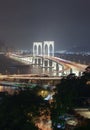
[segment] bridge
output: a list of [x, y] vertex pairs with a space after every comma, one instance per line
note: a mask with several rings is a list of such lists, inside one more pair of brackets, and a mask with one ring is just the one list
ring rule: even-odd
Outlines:
[[15, 86], [15, 83], [21, 82], [22, 83], [26, 82], [27, 83], [28, 82], [42, 85], [47, 84], [51, 85], [55, 85], [59, 83], [61, 82], [59, 81], [63, 78], [61, 77], [51, 77], [41, 76], [34, 74], [20, 74], [16, 75], [18, 74], [15, 74], [11, 75], [0, 75], [0, 85], [13, 86]]
[[66, 60], [54, 56], [54, 41], [44, 41], [44, 43], [40, 42], [34, 42], [33, 45], [33, 54], [31, 55], [24, 55], [26, 56], [14, 54], [11, 53], [9, 56], [11, 58], [19, 61], [25, 64], [30, 64], [32, 66], [32, 70], [31, 72], [32, 74], [36, 74], [40, 76], [42, 76], [42, 74], [48, 75], [50, 77], [55, 76], [53, 77], [57, 76], [55, 77], [71, 74], [69, 73], [74, 73], [78, 76], [82, 74], [82, 73], [85, 69], [88, 66], [80, 64]]

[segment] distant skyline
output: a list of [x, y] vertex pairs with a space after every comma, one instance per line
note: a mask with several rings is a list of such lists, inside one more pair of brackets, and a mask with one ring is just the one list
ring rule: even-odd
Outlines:
[[0, 0], [0, 40], [5, 41], [7, 45], [15, 46], [16, 48], [21, 49], [32, 49], [33, 43], [34, 42], [51, 41], [55, 41], [55, 50], [65, 50], [73, 48], [76, 46], [78, 46], [86, 50], [90, 50], [90, 0]]

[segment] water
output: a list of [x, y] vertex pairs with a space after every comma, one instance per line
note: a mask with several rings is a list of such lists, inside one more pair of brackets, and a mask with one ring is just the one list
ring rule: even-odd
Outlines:
[[[3, 54], [0, 54], [0, 74], [29, 74], [31, 71], [31, 66], [29, 65], [25, 65], [17, 61], [13, 60], [9, 58]], [[0, 85], [0, 92], [5, 92], [5, 91], [9, 93], [9, 94], [13, 94], [16, 90], [15, 88], [10, 86]]]
[[0, 54], [0, 74], [27, 74], [31, 73], [31, 66], [29, 65], [25, 65], [17, 61], [13, 60], [2, 54]]

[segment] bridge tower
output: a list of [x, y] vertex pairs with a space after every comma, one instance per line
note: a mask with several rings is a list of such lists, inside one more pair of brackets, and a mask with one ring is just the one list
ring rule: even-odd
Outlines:
[[54, 41], [44, 41], [43, 50], [44, 54], [43, 52], [44, 57], [45, 55], [48, 56], [54, 56]]
[[[43, 48], [43, 54], [44, 58], [46, 56], [50, 57], [48, 56], [54, 56], [54, 41], [44, 41]], [[47, 59], [43, 59], [43, 72], [46, 72], [50, 74], [48, 75], [52, 75], [52, 65], [53, 67], [52, 61], [51, 61]]]
[[[49, 72], [50, 69], [51, 71], [52, 66], [52, 62], [51, 64], [52, 61], [47, 60], [49, 59], [45, 59], [45, 56], [54, 56], [54, 41], [44, 41], [43, 43], [41, 42], [34, 42], [33, 45], [33, 61], [35, 62], [32, 62], [36, 65], [42, 66], [44, 73], [45, 71]], [[43, 56], [43, 58], [39, 57], [36, 56]]]
[[42, 42], [34, 42], [33, 45], [33, 56], [43, 55], [42, 54], [42, 48], [43, 50]]
[[54, 41], [44, 41], [44, 43], [40, 42], [34, 42], [33, 45], [33, 56], [39, 56], [37, 55], [48, 56], [54, 56]]
[[37, 57], [35, 56], [42, 56], [43, 47], [42, 42], [34, 42], [33, 45], [33, 56], [35, 59], [34, 60], [36, 65], [37, 63], [37, 65], [42, 63], [42, 59], [40, 59]]

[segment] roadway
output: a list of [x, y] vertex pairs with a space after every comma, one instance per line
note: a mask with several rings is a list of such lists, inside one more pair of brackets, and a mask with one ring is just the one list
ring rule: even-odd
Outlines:
[[[77, 63], [62, 59], [58, 57], [48, 56], [35, 56], [37, 57], [45, 59], [52, 60], [54, 62], [58, 63], [58, 64], [63, 66], [63, 70], [59, 70], [58, 73], [61, 73], [67, 71], [65, 72], [69, 71], [69, 73], [71, 68], [72, 70], [72, 72], [77, 74], [78, 75], [77, 73], [82, 72], [84, 71], [87, 66], [88, 65], [85, 65]], [[29, 57], [26, 56], [22, 56], [14, 54], [10, 54], [9, 56], [14, 59], [17, 60], [21, 58], [21, 62], [25, 63], [26, 64], [32, 64], [30, 60], [27, 58], [30, 57], [33, 58], [33, 56], [27, 56]], [[54, 72], [56, 71], [57, 72], [55, 69]]]
[[37, 80], [59, 80], [63, 78], [61, 77], [52, 77], [46, 76], [48, 77], [44, 77], [37, 75], [37, 76], [26, 74], [16, 74], [12, 75], [0, 75], [0, 80], [7, 79], [24, 79]]
[[50, 57], [46, 56], [43, 58], [50, 60], [51, 60], [59, 64], [64, 66], [64, 71], [70, 69], [76, 70], [75, 69], [79, 71], [84, 71], [87, 66], [88, 65], [85, 65], [73, 62], [66, 60], [56, 57], [50, 56], [52, 57], [48, 56]]

